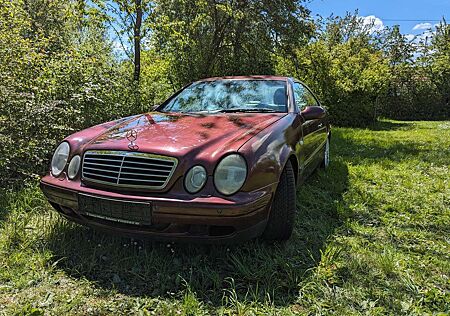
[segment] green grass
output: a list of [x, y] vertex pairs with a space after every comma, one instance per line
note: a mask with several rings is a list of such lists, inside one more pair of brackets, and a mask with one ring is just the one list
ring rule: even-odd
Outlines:
[[214, 246], [179, 244], [145, 243], [101, 234], [67, 222], [53, 212], [36, 187], [29, 187], [16, 192], [2, 192], [0, 212], [0, 314], [81, 314], [197, 315], [320, 314], [390, 314], [450, 314], [450, 122], [405, 122], [383, 121], [372, 129], [333, 129], [332, 149], [333, 160], [329, 170], [316, 172], [298, 192], [299, 211], [293, 237], [284, 244], [269, 245], [259, 241], [233, 246]]

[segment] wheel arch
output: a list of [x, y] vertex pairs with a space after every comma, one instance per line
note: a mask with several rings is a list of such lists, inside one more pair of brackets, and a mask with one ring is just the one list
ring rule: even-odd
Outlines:
[[283, 162], [279, 171], [278, 179], [278, 181], [281, 176], [282, 173], [285, 168], [287, 163], [290, 162], [292, 166], [294, 173], [295, 183], [297, 186], [299, 179], [299, 175], [298, 177], [299, 171], [299, 167], [300, 167], [298, 159], [296, 154], [295, 153], [294, 149], [289, 146], [286, 145], [282, 150], [282, 152], [280, 156], [280, 161], [282, 161]]
[[295, 154], [292, 153], [289, 157], [285, 164], [285, 166], [288, 161], [291, 162], [292, 167], [294, 172], [295, 183], [297, 186], [298, 182], [298, 177], [299, 167], [298, 160]]

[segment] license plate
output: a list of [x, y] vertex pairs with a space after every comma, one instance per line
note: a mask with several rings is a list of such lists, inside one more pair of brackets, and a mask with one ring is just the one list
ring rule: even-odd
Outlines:
[[152, 207], [151, 202], [141, 202], [112, 199], [88, 195], [82, 194], [78, 194], [78, 209], [81, 214], [106, 220], [137, 225], [151, 225]]

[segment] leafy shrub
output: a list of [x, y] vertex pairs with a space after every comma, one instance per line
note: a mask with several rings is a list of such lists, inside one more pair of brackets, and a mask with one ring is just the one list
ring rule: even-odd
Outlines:
[[[0, 144], [0, 184], [38, 176], [46, 171], [51, 153], [61, 139], [75, 131], [109, 120], [149, 110], [190, 81], [210, 76], [257, 74], [277, 74], [296, 77], [309, 85], [329, 111], [335, 125], [368, 127], [380, 116], [398, 119], [448, 119], [450, 115], [450, 28], [445, 21], [437, 26], [431, 44], [412, 45], [395, 27], [375, 34], [356, 14], [312, 22], [309, 11], [297, 1], [220, 1], [158, 1], [153, 3], [151, 15], [146, 19], [145, 28], [151, 36], [143, 44], [140, 82], [132, 80], [133, 65], [131, 59], [113, 53], [113, 43], [109, 40], [108, 13], [102, 10], [101, 2], [33, 0], [0, 0]], [[133, 29], [131, 23], [125, 32]]]
[[[2, 183], [36, 176], [43, 173], [47, 167], [47, 160], [60, 140], [72, 132], [108, 120], [130, 114], [135, 111], [130, 82], [125, 74], [125, 70], [113, 57], [103, 29], [95, 25], [85, 25], [81, 35], [75, 41], [73, 31], [67, 28], [76, 21], [70, 19], [71, 15], [66, 14], [64, 19], [46, 19], [42, 17], [58, 16], [59, 12], [65, 12], [71, 2], [52, 2], [48, 6], [38, 7], [29, 7], [25, 3], [2, 0], [0, 7], [0, 140], [0, 178]], [[33, 20], [35, 16], [40, 20]]]

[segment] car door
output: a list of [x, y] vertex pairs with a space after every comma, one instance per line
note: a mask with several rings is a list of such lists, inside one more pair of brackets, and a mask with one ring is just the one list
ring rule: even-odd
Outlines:
[[[325, 124], [323, 123], [321, 119], [315, 119], [313, 120], [308, 120], [303, 122], [301, 126], [302, 130], [300, 142], [300, 151], [299, 156], [303, 171], [309, 173], [310, 169], [314, 169], [320, 149], [327, 137]], [[321, 106], [313, 94], [305, 85], [300, 82], [294, 82], [294, 100], [300, 112], [309, 106]]]

